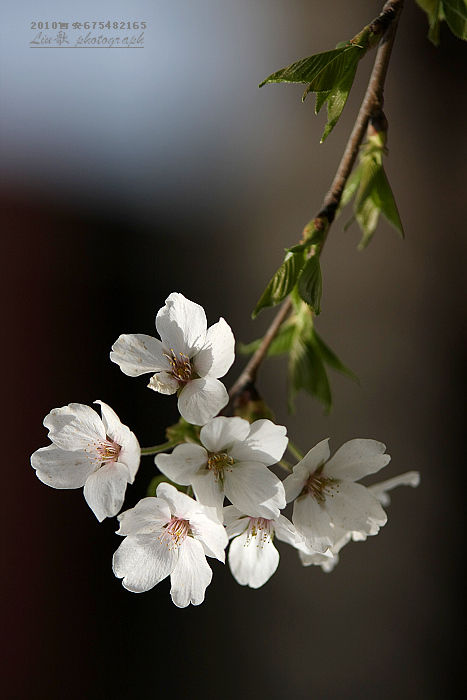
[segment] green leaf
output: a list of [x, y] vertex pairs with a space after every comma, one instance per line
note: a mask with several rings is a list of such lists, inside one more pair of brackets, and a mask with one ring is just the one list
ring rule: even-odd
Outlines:
[[[295, 330], [293, 325], [291, 325], [286, 321], [281, 327], [278, 333], [271, 343], [266, 354], [270, 357], [283, 355], [288, 353], [292, 343]], [[238, 348], [239, 353], [243, 355], [252, 355], [259, 347], [263, 339], [262, 337], [246, 345], [241, 344]]]
[[186, 486], [181, 486], [177, 484], [172, 481], [167, 477], [161, 474], [159, 474], [152, 479], [149, 484], [147, 490], [147, 497], [156, 497], [156, 491], [159, 484], [164, 483], [168, 483], [174, 486], [180, 491], [186, 492], [187, 488]]
[[326, 414], [330, 411], [332, 404], [332, 399], [330, 386], [325, 367], [318, 350], [314, 344], [308, 339], [304, 339], [300, 337], [296, 337], [293, 347], [290, 353], [289, 372], [289, 384], [288, 403], [289, 411], [293, 412], [294, 408], [294, 398], [299, 391], [304, 390], [314, 397], [321, 401], [324, 405]]
[[[259, 84], [260, 88], [269, 83], [287, 82], [290, 83], [310, 83], [328, 66], [338, 59], [344, 52], [348, 51], [350, 47], [346, 44], [345, 46], [329, 51], [311, 56], [300, 60], [272, 74]], [[332, 81], [327, 87], [322, 89], [331, 89], [333, 85]], [[330, 71], [328, 76], [332, 76], [332, 71]]]
[[294, 287], [301, 270], [304, 265], [306, 259], [302, 251], [297, 253], [287, 253], [284, 262], [269, 283], [262, 295], [252, 315], [254, 319], [263, 308], [276, 305], [285, 299]]
[[322, 218], [315, 218], [308, 223], [305, 227], [302, 235], [303, 241], [291, 248], [287, 249], [287, 252], [295, 253], [304, 251], [312, 245], [322, 243], [327, 232], [329, 224], [323, 226], [323, 222]]
[[441, 22], [445, 20], [454, 35], [464, 40], [467, 40], [467, 0], [416, 0], [419, 5], [428, 15], [429, 27], [429, 32], [428, 37], [436, 46], [439, 45], [440, 28]]
[[360, 56], [356, 56], [354, 60], [354, 65], [349, 67], [348, 71], [336, 85], [333, 89], [325, 93], [318, 92], [315, 110], [317, 114], [326, 100], [327, 102], [328, 120], [320, 142], [323, 143], [335, 126], [344, 108], [354, 80]]
[[336, 371], [344, 375], [355, 382], [360, 385], [360, 381], [353, 371], [348, 368], [320, 337], [313, 327], [313, 332], [312, 339], [321, 357], [326, 364]]
[[398, 230], [402, 238], [404, 238], [404, 231], [395, 200], [385, 172], [383, 167], [380, 168], [374, 179], [372, 198], [388, 221]]
[[443, 5], [446, 22], [453, 33], [459, 38], [467, 41], [467, 0], [443, 0]]
[[319, 258], [319, 254], [315, 254], [308, 258], [298, 279], [298, 291], [302, 300], [309, 305], [316, 315], [320, 315], [320, 303], [322, 292], [322, 279]]
[[381, 212], [398, 231], [404, 238], [404, 231], [395, 200], [382, 164], [382, 157], [385, 152], [386, 132], [374, 132], [360, 150], [358, 165], [345, 187], [341, 201], [342, 206], [348, 203], [354, 195], [354, 215], [345, 226], [346, 231], [356, 218], [363, 233], [359, 248], [364, 249], [374, 235]]

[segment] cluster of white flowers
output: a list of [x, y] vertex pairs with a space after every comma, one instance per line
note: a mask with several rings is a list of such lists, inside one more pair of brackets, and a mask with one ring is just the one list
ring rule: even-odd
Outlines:
[[[281, 461], [288, 444], [286, 429], [265, 418], [251, 423], [242, 418], [217, 416], [228, 403], [228, 394], [220, 379], [234, 362], [234, 335], [223, 318], [208, 329], [204, 309], [179, 293], [172, 293], [155, 319], [160, 340], [144, 335], [121, 335], [114, 345], [110, 357], [130, 377], [153, 372], [148, 387], [164, 394], [177, 394], [180, 414], [189, 424], [200, 427], [198, 442], [179, 443], [170, 454], [157, 454], [154, 462], [167, 481], [159, 484], [155, 496], [142, 499], [135, 507], [120, 514], [118, 534], [125, 538], [115, 553], [112, 568], [124, 587], [133, 592], [145, 592], [170, 575], [172, 601], [179, 607], [201, 604], [213, 575], [205, 556], [224, 561], [226, 548], [231, 538], [228, 560], [232, 574], [241, 585], [259, 588], [274, 574], [280, 559], [273, 542], [275, 537], [297, 549], [303, 565], [320, 565], [324, 571], [332, 571], [342, 547], [351, 540], [359, 541], [376, 534], [388, 519], [381, 505], [389, 504], [388, 491], [401, 484], [418, 485], [419, 473], [410, 472], [368, 488], [355, 482], [382, 469], [390, 460], [382, 443], [367, 439], [355, 439], [344, 444], [331, 459], [327, 439], [312, 448], [282, 482], [269, 468]], [[118, 514], [123, 504], [127, 483], [133, 483], [139, 464], [141, 451], [137, 439], [108, 405], [101, 401], [102, 420], [91, 407], [75, 403], [52, 411], [44, 420], [52, 444], [36, 451], [30, 459], [40, 481], [59, 489], [84, 488], [84, 497], [99, 521]], [[292, 521], [280, 513], [289, 503], [293, 503]]]

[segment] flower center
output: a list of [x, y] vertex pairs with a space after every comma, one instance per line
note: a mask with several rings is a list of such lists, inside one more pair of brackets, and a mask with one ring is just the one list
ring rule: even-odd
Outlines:
[[189, 521], [173, 516], [164, 528], [163, 532], [158, 539], [165, 544], [170, 549], [180, 547], [190, 533], [190, 525]]
[[272, 541], [274, 534], [274, 525], [273, 521], [260, 517], [249, 517], [249, 524], [247, 530], [247, 536], [244, 547], [250, 545], [254, 537], [255, 538], [257, 547], [263, 547], [267, 542]]
[[210, 453], [208, 460], [206, 465], [207, 469], [212, 470], [216, 476], [222, 475], [225, 469], [230, 466], [234, 464], [234, 459], [225, 453], [221, 452], [222, 453]]
[[106, 440], [98, 444], [96, 451], [99, 459], [103, 463], [116, 462], [118, 459], [121, 450], [121, 446], [106, 435]]
[[187, 356], [180, 352], [177, 358], [177, 356], [172, 348], [169, 355], [165, 353], [164, 354], [169, 360], [174, 378], [180, 382], [185, 383], [191, 379], [192, 371], [190, 360]]
[[315, 472], [308, 479], [304, 488], [304, 493], [307, 493], [320, 503], [324, 503], [326, 499], [326, 495], [333, 497], [335, 495], [331, 492], [335, 489], [338, 493], [338, 483], [335, 482], [330, 478], [320, 473]]

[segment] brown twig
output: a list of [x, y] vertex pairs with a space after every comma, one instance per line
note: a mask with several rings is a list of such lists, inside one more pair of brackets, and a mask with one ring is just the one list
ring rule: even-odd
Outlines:
[[[385, 4], [380, 15], [372, 23], [375, 29], [382, 26], [385, 30], [378, 48], [374, 65], [363, 101], [342, 158], [331, 186], [323, 201], [323, 205], [315, 219], [321, 219], [325, 218], [330, 226], [333, 221], [342, 196], [345, 184], [352, 170], [371, 117], [376, 114], [382, 112], [384, 97], [384, 85], [400, 14], [404, 4], [404, 0], [389, 0]], [[245, 386], [255, 381], [259, 368], [267, 353], [268, 348], [291, 310], [292, 304], [289, 296], [283, 303], [266, 332], [260, 345], [229, 392], [230, 400], [228, 405], [223, 412], [227, 412], [231, 407], [235, 399], [241, 392]]]

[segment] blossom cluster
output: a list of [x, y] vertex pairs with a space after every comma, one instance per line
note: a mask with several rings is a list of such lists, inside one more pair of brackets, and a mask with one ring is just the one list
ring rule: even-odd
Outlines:
[[[304, 566], [316, 565], [331, 572], [344, 545], [377, 534], [388, 518], [382, 506], [389, 503], [388, 491], [401, 484], [418, 485], [419, 473], [410, 472], [367, 488], [357, 481], [382, 469], [390, 460], [382, 443], [368, 439], [349, 440], [330, 458], [329, 439], [316, 444], [293, 468], [282, 461], [288, 444], [285, 427], [264, 418], [250, 422], [238, 416], [228, 417], [218, 414], [228, 405], [228, 394], [221, 380], [234, 362], [234, 335], [223, 318], [209, 328], [203, 308], [178, 293], [172, 293], [156, 316], [156, 328], [161, 340], [143, 334], [121, 335], [113, 346], [109, 357], [129, 377], [150, 373], [149, 389], [168, 395], [177, 394], [179, 411], [185, 422], [196, 428], [169, 452], [155, 455], [155, 463], [162, 476], [155, 495], [141, 499], [134, 507], [121, 513], [127, 485], [133, 483], [139, 466], [141, 451], [136, 437], [109, 406], [100, 400], [102, 419], [93, 408], [77, 403], [52, 410], [44, 420], [52, 444], [36, 451], [30, 459], [40, 481], [60, 490], [84, 487], [85, 499], [99, 521], [118, 515], [120, 526], [117, 534], [124, 538], [113, 557], [113, 572], [130, 592], [145, 592], [170, 575], [172, 600], [178, 608], [201, 603], [213, 575], [206, 556], [225, 562], [225, 551], [231, 539], [227, 561], [238, 584], [258, 588], [265, 584], [279, 566], [279, 553], [274, 544], [275, 537], [295, 548]], [[289, 472], [283, 482], [270, 468], [280, 462]], [[291, 520], [281, 512], [290, 504]]]

